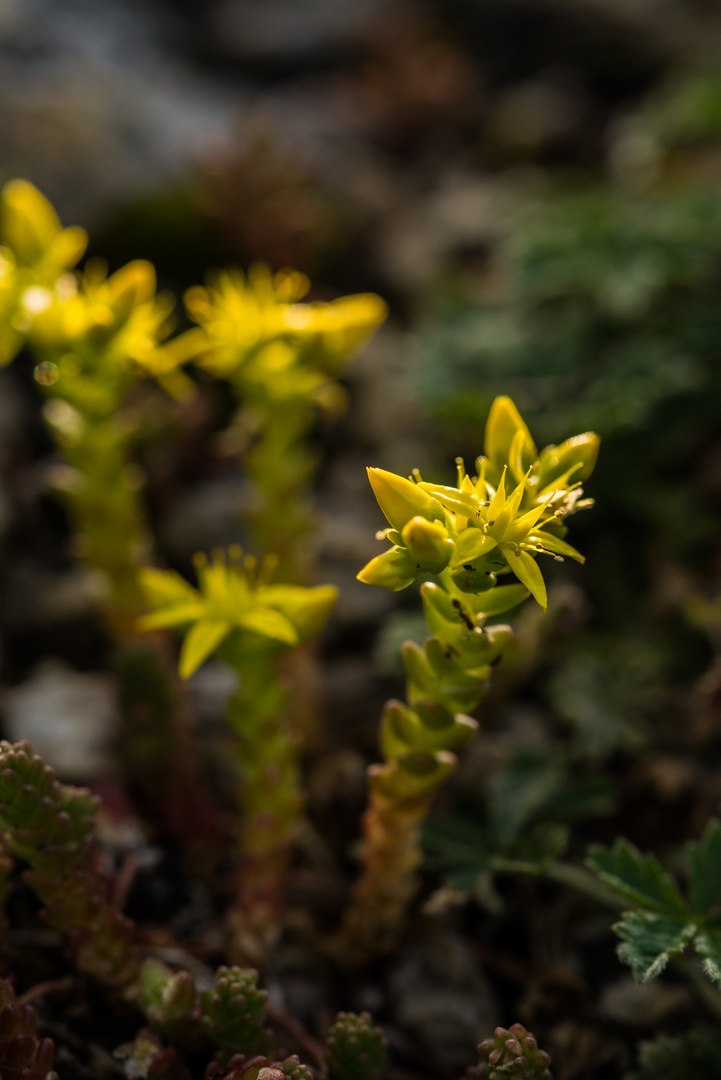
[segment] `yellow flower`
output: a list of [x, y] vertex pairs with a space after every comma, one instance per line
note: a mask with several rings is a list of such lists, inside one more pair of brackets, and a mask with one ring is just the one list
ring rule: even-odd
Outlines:
[[53, 207], [33, 185], [23, 180], [13, 180], [6, 184], [0, 194], [0, 364], [8, 363], [23, 345], [34, 316], [49, 307], [75, 283], [70, 272], [85, 250], [87, 239], [84, 230], [78, 227], [63, 228]]
[[201, 364], [219, 376], [232, 377], [268, 343], [283, 341], [296, 347], [297, 362], [329, 375], [337, 375], [345, 361], [386, 317], [386, 306], [378, 296], [368, 294], [346, 297], [327, 303], [300, 303], [311, 285], [305, 275], [288, 269], [274, 274], [265, 266], [254, 265], [246, 276], [239, 270], [220, 271], [209, 277], [207, 285], [193, 287], [185, 293], [187, 313], [202, 328], [192, 340]]
[[[510, 398], [497, 398], [492, 407], [485, 437], [486, 456], [477, 459], [478, 475], [471, 478], [459, 458], [457, 487], [424, 483], [416, 473], [414, 482], [379, 469], [368, 469], [375, 495], [392, 528], [383, 532], [395, 547], [373, 560], [357, 575], [361, 581], [395, 589], [403, 588], [422, 572], [442, 573], [462, 593], [482, 593], [496, 586], [497, 575], [511, 571], [545, 609], [547, 603], [546, 586], [536, 560], [541, 552], [562, 561], [567, 556], [582, 562], [584, 557], [563, 539], [565, 518], [591, 501], [582, 499], [581, 483], [592, 471], [598, 451], [598, 437], [590, 432], [538, 453], [524, 422]], [[506, 488], [508, 478], [516, 481], [509, 493]]]
[[140, 620], [139, 628], [145, 630], [173, 627], [186, 630], [181, 652], [179, 669], [182, 677], [187, 678], [212, 654], [222, 647], [224, 656], [232, 663], [233, 652], [244, 647], [249, 635], [258, 642], [264, 639], [268, 647], [282, 650], [295, 647], [321, 631], [337, 598], [337, 588], [330, 586], [306, 587], [269, 583], [274, 563], [268, 558], [258, 572], [252, 556], [242, 560], [240, 548], [230, 548], [227, 559], [223, 552], [215, 552], [210, 562], [202, 555], [195, 556], [199, 587], [195, 589], [177, 573], [149, 568], [141, 572], [141, 583], [149, 604], [156, 610]]

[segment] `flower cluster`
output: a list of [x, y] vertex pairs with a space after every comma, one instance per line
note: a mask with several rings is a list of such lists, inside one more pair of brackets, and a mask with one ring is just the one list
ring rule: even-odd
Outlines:
[[422, 574], [440, 574], [463, 594], [481, 594], [496, 586], [498, 575], [513, 573], [544, 609], [547, 604], [546, 585], [536, 560], [540, 553], [562, 560], [566, 555], [583, 563], [583, 556], [564, 540], [566, 517], [593, 502], [584, 498], [581, 485], [594, 468], [599, 442], [597, 435], [589, 432], [538, 452], [524, 423], [511, 399], [500, 396], [493, 404], [486, 431], [484, 453], [476, 462], [477, 475], [469, 476], [459, 458], [457, 487], [424, 483], [417, 470], [411, 480], [380, 469], [368, 469], [369, 478], [378, 502], [391, 526], [378, 535], [389, 539], [394, 547], [369, 562], [357, 576], [361, 581], [399, 591]]
[[187, 678], [215, 651], [232, 666], [251, 636], [264, 639], [268, 645], [280, 651], [297, 646], [317, 634], [324, 625], [336, 600], [337, 589], [330, 585], [307, 587], [270, 583], [274, 561], [268, 557], [259, 568], [253, 556], [242, 557], [242, 549], [234, 545], [228, 552], [228, 559], [222, 551], [215, 552], [210, 560], [200, 553], [195, 559], [200, 589], [195, 589], [176, 572], [148, 568], [142, 572], [141, 579], [149, 604], [156, 610], [141, 620], [141, 628], [145, 630], [173, 627], [187, 630], [180, 655], [180, 674]]
[[233, 378], [239, 371], [259, 377], [267, 363], [272, 367], [274, 354], [265, 352], [268, 345], [283, 343], [292, 347], [294, 376], [308, 379], [337, 375], [346, 359], [386, 317], [386, 305], [375, 294], [360, 294], [326, 302], [300, 303], [311, 285], [304, 274], [287, 270], [274, 274], [264, 265], [254, 265], [246, 276], [239, 270], [216, 272], [205, 287], [197, 285], [186, 292], [185, 301], [189, 316], [203, 329], [195, 338], [202, 365], [218, 376]]
[[24, 344], [34, 316], [39, 309], [44, 309], [74, 287], [75, 280], [70, 272], [84, 252], [87, 242], [86, 232], [78, 227], [63, 228], [52, 206], [31, 183], [23, 180], [14, 180], [5, 185], [0, 196], [0, 363], [8, 363]]

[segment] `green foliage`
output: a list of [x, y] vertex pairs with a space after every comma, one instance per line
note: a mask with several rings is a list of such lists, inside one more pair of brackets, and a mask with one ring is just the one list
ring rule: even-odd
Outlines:
[[5, 979], [0, 979], [0, 1073], [4, 1080], [45, 1080], [52, 1069], [55, 1051], [53, 1041], [49, 1038], [38, 1039], [36, 1035], [36, 1021], [34, 1009], [28, 1005], [18, 1005], [13, 988]]
[[86, 790], [59, 784], [52, 769], [32, 753], [28, 743], [11, 744], [3, 741], [0, 745], [0, 824], [6, 832], [6, 841], [10, 851], [30, 864], [25, 879], [45, 905], [45, 918], [51, 926], [63, 932], [72, 949], [77, 967], [103, 982], [122, 989], [135, 977], [137, 966], [132, 924], [110, 905], [109, 884], [97, 870], [94, 836], [97, 799]]
[[538, 1048], [536, 1039], [521, 1024], [515, 1023], [508, 1030], [497, 1026], [493, 1038], [485, 1039], [478, 1047], [480, 1059], [479, 1066], [468, 1071], [479, 1080], [503, 1080], [508, 1077], [517, 1080], [552, 1080], [552, 1075], [548, 1067], [551, 1059], [548, 1054]]
[[216, 973], [214, 988], [201, 993], [202, 1025], [204, 1031], [218, 1048], [220, 1060], [226, 1061], [238, 1052], [250, 1056], [269, 1052], [269, 1032], [264, 1028], [266, 1004], [268, 997], [267, 991], [257, 989], [257, 972], [251, 969], [242, 969], [235, 967], [220, 967]]
[[626, 1080], [703, 1080], [721, 1080], [721, 1047], [717, 1030], [709, 1028], [696, 1028], [683, 1035], [677, 1036], [662, 1035], [651, 1042], [642, 1043], [640, 1051], [640, 1069], [627, 1075]]
[[630, 965], [637, 979], [644, 982], [656, 977], [666, 966], [670, 958], [682, 952], [691, 941], [703, 960], [706, 973], [715, 983], [721, 983], [721, 886], [718, 857], [721, 846], [721, 823], [713, 819], [699, 842], [687, 844], [689, 867], [689, 900], [682, 896], [675, 881], [653, 854], [643, 855], [627, 839], [619, 838], [611, 849], [595, 846], [589, 853], [588, 864], [605, 885], [609, 886], [623, 901], [634, 905], [614, 928], [622, 941], [619, 957]]
[[14, 339], [0, 343], [0, 355], [10, 356], [24, 342], [36, 357], [35, 379], [47, 397], [45, 417], [64, 460], [63, 469], [55, 469], [56, 488], [69, 508], [76, 531], [75, 551], [102, 579], [106, 588], [105, 609], [113, 631], [127, 637], [142, 608], [135, 573], [148, 558], [149, 542], [139, 490], [138, 470], [131, 461], [135, 422], [131, 411], [124, 408], [130, 388], [139, 378], [152, 375], [179, 397], [193, 386], [177, 368], [184, 353], [165, 341], [172, 327], [168, 317], [174, 303], [166, 296], [157, 296], [153, 265], [138, 259], [110, 276], [102, 260], [90, 260], [81, 274], [64, 273], [82, 254], [86, 239], [83, 230], [62, 229], [53, 208], [31, 184], [14, 180], [4, 188], [0, 200], [0, 257], [6, 269], [5, 285], [16, 275], [19, 285], [12, 291], [17, 312], [6, 311]]
[[[548, 696], [556, 714], [570, 726], [578, 754], [595, 759], [604, 759], [618, 749], [636, 753], [648, 740], [650, 716], [663, 697], [662, 660], [655, 642], [630, 631], [626, 634], [593, 635], [585, 633], [579, 642], [570, 644], [548, 678]], [[608, 670], [614, 670], [614, 679], [608, 679]]]
[[358, 1014], [340, 1012], [328, 1036], [327, 1045], [327, 1067], [330, 1080], [381, 1080], [384, 1072], [386, 1053], [386, 1040], [380, 1028], [374, 1026], [370, 1014], [366, 1012]]
[[432, 815], [422, 830], [427, 869], [442, 871], [446, 884], [472, 895], [485, 906], [497, 911], [501, 903], [494, 887], [494, 876], [505, 873], [541, 874], [555, 862], [566, 848], [569, 832], [567, 822], [610, 812], [612, 798], [608, 784], [600, 778], [578, 778], [573, 775], [573, 764], [557, 752], [533, 746], [519, 746], [506, 764], [501, 766], [490, 779], [483, 803], [461, 806], [462, 814]]

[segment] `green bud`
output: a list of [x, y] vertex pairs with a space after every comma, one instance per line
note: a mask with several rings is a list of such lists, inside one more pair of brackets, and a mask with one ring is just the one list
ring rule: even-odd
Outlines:
[[381, 720], [381, 748], [385, 758], [392, 759], [400, 755], [419, 748], [422, 742], [422, 726], [418, 716], [402, 702], [392, 699], [385, 704]]
[[486, 427], [484, 447], [486, 456], [499, 471], [510, 462], [511, 450], [516, 434], [522, 432], [522, 443], [521, 456], [523, 469], [527, 469], [535, 460], [537, 452], [529, 431], [512, 400], [504, 395], [495, 399], [491, 407]]
[[457, 647], [467, 665], [479, 666], [492, 663], [501, 656], [513, 635], [511, 628], [505, 625], [498, 625], [485, 630], [477, 629], [458, 636]]
[[430, 521], [417, 514], [407, 522], [402, 531], [402, 538], [419, 571], [430, 573], [439, 573], [447, 566], [454, 549], [454, 542], [449, 538], [446, 528], [438, 521]]
[[451, 570], [451, 578], [456, 588], [465, 593], [482, 593], [492, 588], [498, 583], [495, 571], [499, 569], [497, 560], [492, 562], [485, 558], [479, 558]]
[[414, 642], [406, 641], [402, 647], [402, 656], [409, 682], [409, 694], [412, 699], [436, 699], [439, 689], [438, 680], [428, 662], [424, 650]]
[[454, 714], [440, 703], [432, 700], [418, 701], [415, 704], [415, 709], [421, 721], [426, 728], [432, 731], [437, 732], [446, 730], [452, 726], [454, 719]]
[[458, 598], [451, 598], [442, 587], [432, 582], [425, 582], [420, 589], [426, 621], [432, 634], [448, 645], [455, 641], [459, 631], [468, 625], [473, 616], [471, 612], [465, 612]]
[[583, 482], [591, 475], [597, 459], [600, 443], [599, 437], [592, 431], [568, 439], [558, 446], [550, 445], [541, 452], [539, 464], [538, 486], [542, 490], [565, 473], [575, 465], [579, 466], [570, 476], [570, 483]]
[[413, 582], [420, 572], [408, 551], [403, 548], [395, 546], [389, 550], [371, 560], [357, 575], [358, 580], [365, 583], [398, 591], [406, 587]]
[[418, 515], [430, 521], [437, 519], [445, 521], [445, 513], [439, 503], [411, 481], [385, 470], [377, 468], [367, 468], [369, 479], [379, 505], [390, 524], [396, 530], [401, 531], [409, 520]]

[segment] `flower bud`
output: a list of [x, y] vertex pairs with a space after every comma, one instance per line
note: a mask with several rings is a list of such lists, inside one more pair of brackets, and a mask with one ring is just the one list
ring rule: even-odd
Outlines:
[[570, 476], [570, 483], [583, 482], [590, 476], [595, 466], [599, 450], [600, 439], [594, 432], [588, 432], [568, 439], [558, 446], [550, 446], [541, 451], [538, 482], [541, 490], [560, 477], [575, 465], [579, 465]]
[[504, 395], [495, 399], [491, 407], [486, 427], [484, 447], [486, 456], [499, 471], [509, 462], [512, 444], [518, 431], [523, 432], [523, 443], [520, 455], [523, 469], [527, 469], [536, 458], [536, 449], [529, 431], [512, 400]]
[[435, 519], [444, 520], [445, 514], [439, 503], [414, 483], [400, 476], [382, 469], [368, 468], [368, 476], [375, 495], [381, 509], [389, 522], [394, 529], [401, 531], [409, 520], [418, 515], [430, 521]]
[[439, 522], [428, 520], [424, 517], [416, 515], [407, 522], [402, 531], [402, 539], [419, 571], [430, 573], [439, 573], [447, 566], [453, 551], [454, 543], [448, 536], [446, 528]]
[[407, 549], [395, 546], [389, 550], [371, 560], [357, 575], [357, 579], [365, 583], [398, 591], [406, 587], [414, 581], [419, 572]]
[[497, 584], [497, 577], [495, 572], [498, 568], [497, 564], [480, 557], [472, 562], [464, 563], [451, 571], [451, 577], [454, 585], [464, 593], [480, 593], [490, 589]]

